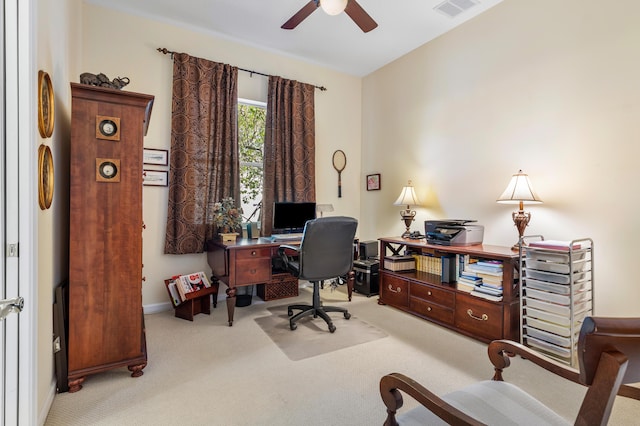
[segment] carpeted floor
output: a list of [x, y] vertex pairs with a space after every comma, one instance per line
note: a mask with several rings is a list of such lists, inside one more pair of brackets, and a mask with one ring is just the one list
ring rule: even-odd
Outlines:
[[[233, 327], [228, 327], [225, 303], [220, 303], [210, 316], [201, 313], [191, 322], [174, 317], [172, 310], [145, 316], [149, 362], [142, 377], [132, 379], [125, 367], [87, 377], [81, 392], [56, 394], [45, 425], [200, 425], [255, 426], [323, 425], [357, 426], [382, 425], [386, 411], [379, 394], [379, 380], [385, 374], [396, 371], [414, 378], [439, 395], [468, 384], [491, 377], [493, 372], [487, 357], [485, 344], [386, 306], [377, 305], [377, 298], [355, 294], [351, 303], [347, 301], [344, 285], [336, 291], [322, 290], [324, 304], [348, 306], [354, 318], [380, 330], [388, 336], [295, 361], [291, 360], [258, 325], [256, 318], [273, 316], [269, 309], [290, 303], [311, 301], [311, 288], [301, 288], [299, 297], [265, 303], [256, 298], [250, 306], [236, 309]], [[585, 390], [538, 369], [526, 360], [515, 358], [504, 376], [506, 380], [526, 388], [533, 395], [568, 419], [577, 412]], [[637, 424], [638, 402], [619, 397], [614, 404], [611, 426]], [[317, 331], [324, 336], [339, 339], [347, 327], [341, 314], [335, 314], [337, 331], [333, 335], [322, 328]], [[406, 397], [404, 408], [409, 409], [417, 404]], [[303, 329], [301, 325], [291, 336]], [[302, 333], [295, 335], [302, 341]]]
[[287, 304], [268, 308], [270, 315], [256, 318], [255, 321], [289, 359], [297, 361], [386, 337], [387, 333], [363, 321], [353, 314], [349, 320], [345, 319], [341, 313], [329, 313], [337, 329], [333, 334], [329, 332], [327, 324], [320, 318], [314, 318], [310, 316], [301, 319], [297, 322], [298, 328], [294, 331], [290, 330], [289, 317], [287, 313]]

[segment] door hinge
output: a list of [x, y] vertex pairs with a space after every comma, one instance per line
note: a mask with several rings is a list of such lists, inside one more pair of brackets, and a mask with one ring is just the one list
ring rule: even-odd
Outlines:
[[8, 244], [7, 249], [7, 257], [18, 257], [18, 243], [14, 243], [12, 244]]

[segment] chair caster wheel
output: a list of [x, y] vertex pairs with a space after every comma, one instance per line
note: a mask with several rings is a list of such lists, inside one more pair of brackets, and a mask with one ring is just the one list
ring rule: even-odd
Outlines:
[[349, 319], [351, 318], [351, 314], [347, 312], [344, 313], [344, 318], [348, 320]]
[[333, 324], [329, 324], [329, 331], [332, 333], [334, 333], [336, 329], [336, 328]]
[[288, 316], [293, 316], [293, 311], [292, 310], [288, 310]]
[[290, 329], [292, 330], [296, 330], [297, 328], [297, 324], [290, 324]]

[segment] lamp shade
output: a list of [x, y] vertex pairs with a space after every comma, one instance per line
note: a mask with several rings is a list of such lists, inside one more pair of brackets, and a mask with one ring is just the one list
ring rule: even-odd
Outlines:
[[420, 205], [420, 201], [418, 199], [413, 186], [411, 185], [411, 181], [409, 181], [407, 186], [403, 187], [402, 191], [401, 191], [400, 195], [394, 203], [394, 205], [404, 205], [408, 206], [413, 205]]
[[317, 204], [316, 207], [316, 211], [322, 214], [325, 212], [333, 212], [334, 210], [334, 208], [332, 204]]
[[521, 202], [526, 203], [542, 203], [542, 200], [538, 196], [533, 189], [530, 181], [527, 175], [520, 170], [515, 174], [513, 175], [507, 187], [497, 200], [498, 203], [502, 203], [509, 204], [507, 203], [517, 204]]
[[347, 5], [348, 0], [321, 0], [320, 5], [325, 12], [329, 15], [337, 15], [344, 11]]

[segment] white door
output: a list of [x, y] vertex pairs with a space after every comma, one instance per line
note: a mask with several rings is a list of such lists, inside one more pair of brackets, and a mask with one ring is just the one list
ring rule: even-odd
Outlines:
[[[0, 12], [3, 24], [0, 36], [0, 98], [6, 102], [0, 105], [0, 199], [0, 300], [8, 299], [15, 304], [19, 298], [25, 297], [25, 312], [19, 313], [17, 309], [0, 302], [0, 311], [8, 314], [0, 323], [0, 426], [26, 425], [35, 424], [35, 363], [34, 344], [35, 330], [33, 326], [35, 320], [33, 289], [34, 276], [33, 245], [33, 228], [35, 221], [32, 208], [28, 207], [35, 200], [31, 186], [35, 180], [31, 177], [34, 163], [30, 158], [38, 149], [33, 149], [34, 137], [32, 124], [36, 115], [31, 112], [36, 104], [32, 99], [33, 85], [32, 36], [30, 32], [32, 25], [32, 10], [33, 0], [3, 0]], [[20, 210], [24, 216], [19, 220]]]

